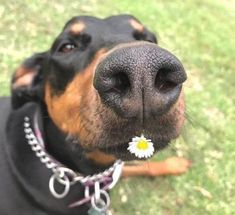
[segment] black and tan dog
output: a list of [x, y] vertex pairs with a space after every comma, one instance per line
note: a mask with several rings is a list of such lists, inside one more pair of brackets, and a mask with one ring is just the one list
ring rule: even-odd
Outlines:
[[[26, 116], [32, 123], [36, 112], [39, 116], [39, 127], [42, 132], [42, 137], [46, 145], [46, 150], [57, 160], [66, 166], [85, 175], [89, 175], [102, 171], [112, 165], [116, 159], [131, 160], [137, 159], [127, 151], [127, 147], [132, 137], [143, 134], [154, 142], [154, 147], [157, 151], [167, 146], [170, 141], [179, 135], [184, 122], [184, 100], [182, 90], [182, 84], [187, 79], [183, 66], [174, 55], [158, 46], [156, 37], [135, 18], [128, 15], [121, 15], [101, 19], [85, 16], [75, 17], [66, 24], [61, 34], [57, 37], [50, 50], [34, 55], [23, 62], [13, 75], [12, 84], [12, 97], [0, 99], [0, 154], [0, 215], [87, 214], [89, 203], [75, 208], [68, 208], [69, 203], [83, 197], [85, 189], [79, 184], [73, 188], [66, 198], [56, 199], [49, 193], [48, 182], [52, 172], [46, 168], [35, 155], [28, 144], [25, 136], [23, 124]], [[141, 164], [137, 166], [124, 167], [123, 175], [154, 175], [177, 174], [186, 171], [189, 165], [186, 160], [178, 158], [173, 158], [158, 163], [150, 162]]]

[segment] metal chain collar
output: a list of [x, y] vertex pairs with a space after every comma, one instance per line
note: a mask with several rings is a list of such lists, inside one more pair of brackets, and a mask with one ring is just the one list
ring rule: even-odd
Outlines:
[[[122, 160], [117, 160], [111, 167], [107, 169], [103, 172], [89, 176], [83, 176], [82, 174], [74, 172], [74, 171], [64, 166], [47, 153], [45, 149], [45, 145], [42, 136], [37, 120], [35, 115], [34, 124], [34, 130], [31, 128], [29, 116], [24, 118], [24, 127], [25, 137], [32, 150], [35, 154], [46, 167], [51, 170], [53, 174], [51, 176], [49, 180], [49, 189], [52, 195], [56, 198], [60, 199], [66, 197], [70, 190], [71, 186], [79, 182], [83, 185], [85, 189], [84, 194], [84, 198], [69, 205], [70, 208], [78, 206], [90, 202], [93, 208], [97, 211], [101, 213], [105, 213], [107, 211], [110, 204], [110, 199], [109, 195], [107, 191], [113, 188], [118, 181], [121, 175], [123, 164]], [[58, 183], [65, 188], [63, 190], [60, 194], [55, 189], [55, 183]], [[90, 193], [91, 189], [94, 193]]]

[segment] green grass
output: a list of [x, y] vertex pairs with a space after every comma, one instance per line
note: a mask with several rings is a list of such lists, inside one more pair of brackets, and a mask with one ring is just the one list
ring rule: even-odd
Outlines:
[[187, 157], [193, 161], [193, 166], [187, 174], [177, 177], [159, 177], [155, 179], [143, 178], [124, 179], [112, 192], [112, 207], [116, 215], [130, 214], [137, 215], [195, 215], [199, 214], [226, 215], [235, 215], [235, 93], [235, 2], [231, 0], [184, 0], [137, 1], [129, 0], [83, 0], [77, 1], [57, 0], [34, 0], [16, 1], [10, 0], [6, 1], [0, 0], [0, 40], [1, 44], [0, 51], [0, 95], [9, 95], [9, 82], [11, 73], [24, 58], [35, 52], [46, 50], [69, 18], [79, 14], [95, 15], [101, 17], [121, 13], [130, 13], [136, 16], [147, 26], [158, 35], [160, 45], [170, 50], [180, 58], [185, 66], [189, 77], [185, 89], [187, 105], [187, 113], [189, 120], [182, 136], [168, 149], [155, 156], [155, 160], [163, 159], [172, 155], [177, 155]]

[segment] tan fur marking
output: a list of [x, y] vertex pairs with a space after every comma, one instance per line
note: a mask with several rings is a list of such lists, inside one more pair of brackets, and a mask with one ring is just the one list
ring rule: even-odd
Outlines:
[[96, 93], [97, 93], [93, 86], [93, 80], [94, 70], [97, 63], [97, 59], [101, 57], [106, 50], [100, 50], [96, 55], [93, 61], [85, 70], [80, 72], [67, 87], [62, 95], [58, 96], [53, 96], [53, 91], [48, 83], [46, 84], [45, 89], [45, 99], [50, 116], [58, 127], [65, 132], [79, 137], [81, 144], [85, 144], [83, 140], [90, 136], [90, 132], [85, 129], [84, 122], [85, 124], [85, 119], [83, 118], [84, 112], [86, 112], [87, 107], [86, 104], [88, 102], [92, 103], [95, 99]]
[[107, 154], [98, 150], [96, 150], [91, 152], [90, 152], [86, 154], [86, 158], [87, 158], [94, 161], [95, 163], [103, 165], [109, 165], [113, 163], [117, 158], [113, 155], [109, 154]]
[[138, 162], [138, 164], [134, 165], [128, 165], [128, 163], [126, 163], [126, 164], [123, 168], [122, 176], [126, 177], [135, 176], [152, 176], [150, 177], [169, 175], [178, 175], [187, 172], [191, 165], [191, 161], [188, 160], [180, 157], [170, 157], [163, 161], [159, 162], [154, 161], [142, 162]]
[[36, 74], [34, 73], [29, 73], [19, 78], [12, 84], [12, 88], [15, 89], [20, 88], [18, 87], [23, 87], [27, 86], [31, 84], [33, 79]]
[[82, 32], [85, 28], [85, 24], [82, 22], [77, 22], [73, 24], [72, 24], [69, 30], [70, 32], [70, 33], [74, 34], [78, 34]]
[[143, 32], [144, 30], [144, 26], [135, 20], [134, 19], [130, 19], [132, 20], [129, 20], [130, 25], [135, 29], [140, 32]]
[[33, 70], [23, 67], [25, 66], [20, 66], [16, 71], [14, 75], [14, 78], [17, 79], [22, 76], [26, 74], [27, 73], [33, 72], [31, 71]]
[[18, 68], [14, 75], [13, 79], [12, 88], [15, 89], [19, 87], [23, 87], [31, 84], [32, 81], [36, 74], [36, 71], [33, 69], [26, 68], [22, 66], [19, 68]]

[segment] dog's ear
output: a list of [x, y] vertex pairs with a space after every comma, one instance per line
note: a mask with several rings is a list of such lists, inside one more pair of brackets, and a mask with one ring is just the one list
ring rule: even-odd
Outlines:
[[12, 103], [12, 107], [15, 109], [20, 107], [26, 103], [32, 101], [43, 101], [43, 65], [47, 55], [47, 52], [46, 52], [35, 54], [29, 58], [26, 59], [16, 70], [13, 75], [11, 83]]

